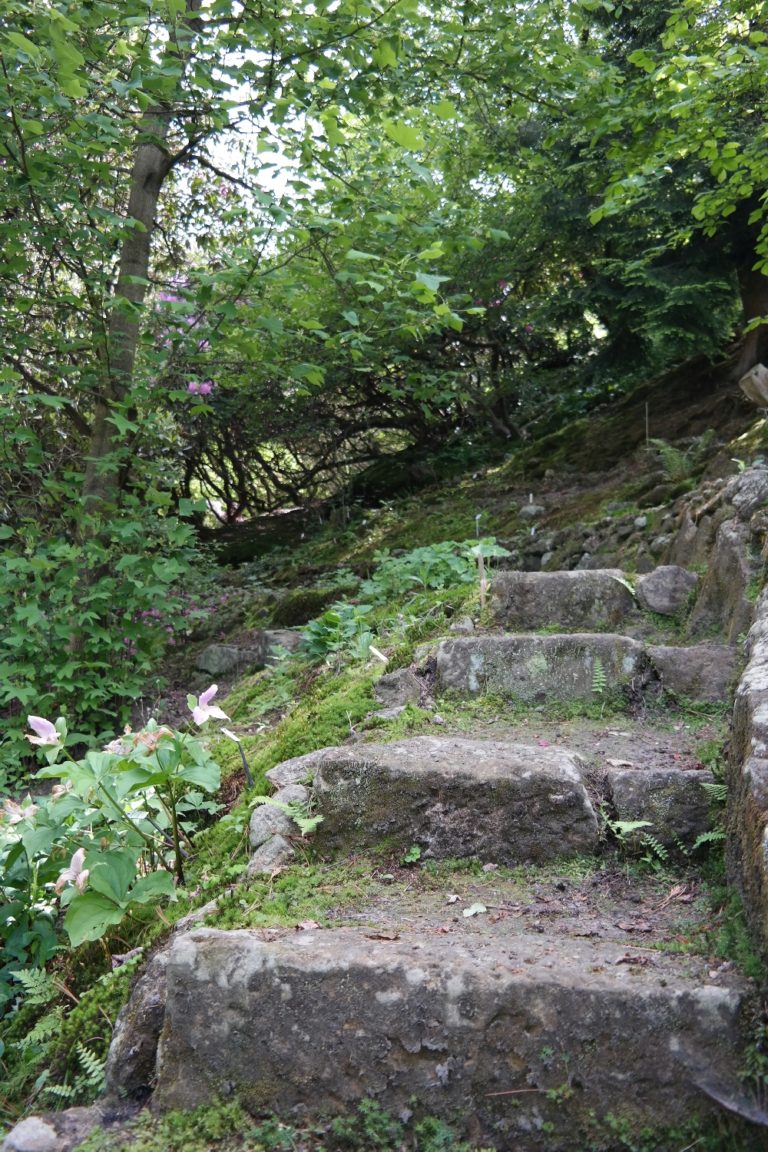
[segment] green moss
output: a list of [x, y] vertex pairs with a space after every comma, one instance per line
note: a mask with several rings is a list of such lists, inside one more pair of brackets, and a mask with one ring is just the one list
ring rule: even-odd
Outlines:
[[344, 860], [333, 864], [321, 863], [307, 863], [284, 869], [278, 877], [252, 880], [221, 898], [210, 925], [223, 929], [289, 925], [294, 928], [300, 922], [313, 920], [325, 926], [343, 920], [345, 911], [359, 905], [367, 896], [374, 884], [372, 863], [366, 861]]

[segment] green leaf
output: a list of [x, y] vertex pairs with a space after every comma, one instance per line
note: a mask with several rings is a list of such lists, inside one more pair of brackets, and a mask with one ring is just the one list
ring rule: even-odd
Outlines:
[[449, 277], [434, 275], [422, 271], [416, 273], [416, 282], [433, 292], [437, 291], [441, 283], [447, 281]]
[[175, 897], [175, 890], [173, 878], [170, 872], [163, 870], [159, 870], [139, 878], [131, 890], [130, 895], [130, 902], [145, 903], [161, 896]]
[[81, 894], [76, 894], [69, 905], [64, 921], [64, 927], [69, 936], [72, 947], [77, 947], [83, 943], [100, 939], [109, 927], [120, 923], [125, 913], [125, 909], [104, 895], [96, 891], [91, 891]]
[[351, 248], [345, 252], [345, 259], [359, 261], [365, 261], [370, 260], [375, 261], [379, 261], [383, 258], [375, 254]]
[[444, 99], [432, 106], [432, 110], [441, 121], [448, 121], [456, 118], [458, 114], [456, 107], [449, 99]]
[[35, 59], [39, 58], [40, 54], [40, 48], [21, 33], [14, 31], [10, 31], [5, 34], [7, 39], [16, 47]]
[[406, 123], [385, 118], [383, 124], [386, 135], [401, 147], [409, 151], [418, 151], [425, 149], [425, 140], [418, 130]]

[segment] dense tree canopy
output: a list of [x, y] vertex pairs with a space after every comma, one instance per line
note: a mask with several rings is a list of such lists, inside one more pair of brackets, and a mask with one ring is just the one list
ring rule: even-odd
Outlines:
[[[139, 689], [135, 678], [153, 659], [166, 632], [147, 626], [151, 606], [181, 573], [196, 499], [224, 521], [335, 494], [382, 454], [497, 438], [505, 444], [619, 392], [639, 378], [700, 351], [717, 358], [747, 321], [741, 370], [764, 355], [768, 248], [765, 104], [768, 40], [763, 2], [552, 0], [421, 4], [414, 0], [319, 0], [270, 4], [241, 0], [8, 0], [0, 17], [0, 357], [2, 514], [7, 576], [0, 600], [13, 619], [0, 661], [8, 714], [42, 698], [74, 701], [81, 716]], [[104, 668], [123, 668], [106, 684]]]

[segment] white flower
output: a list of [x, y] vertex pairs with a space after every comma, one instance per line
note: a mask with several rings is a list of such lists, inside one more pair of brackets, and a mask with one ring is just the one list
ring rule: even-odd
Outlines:
[[33, 736], [29, 735], [25, 736], [29, 742], [36, 745], [45, 746], [50, 746], [60, 744], [61, 737], [54, 724], [42, 717], [28, 716], [28, 724], [37, 735]]
[[202, 726], [208, 719], [213, 718], [227, 720], [230, 718], [218, 706], [209, 704], [218, 690], [218, 686], [214, 684], [201, 694], [197, 702], [192, 708], [192, 713], [195, 723]]
[[27, 796], [28, 804], [24, 807], [8, 798], [4, 800], [0, 813], [6, 818], [11, 825], [16, 824], [23, 820], [32, 818], [39, 809]]
[[74, 883], [79, 892], [83, 891], [89, 875], [89, 869], [82, 869], [86, 853], [84, 848], [80, 848], [73, 854], [69, 866], [61, 872], [55, 886], [55, 891], [58, 895], [67, 883]]

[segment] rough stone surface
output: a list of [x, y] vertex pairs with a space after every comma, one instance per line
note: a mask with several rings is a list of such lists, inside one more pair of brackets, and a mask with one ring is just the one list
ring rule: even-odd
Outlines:
[[651, 826], [639, 831], [639, 835], [630, 834], [629, 839], [642, 839], [643, 830], [668, 847], [675, 847], [678, 841], [689, 847], [698, 836], [710, 828], [710, 799], [702, 784], [714, 782], [710, 771], [685, 771], [678, 769], [641, 769], [636, 771], [616, 768], [607, 771], [610, 799], [617, 819], [621, 821], [648, 820]]
[[65, 1145], [60, 1139], [54, 1127], [48, 1122], [39, 1116], [30, 1116], [16, 1125], [4, 1140], [2, 1146], [2, 1152], [63, 1152]]
[[[249, 862], [247, 869], [247, 875], [250, 879], [255, 876], [271, 874], [275, 869], [285, 866], [295, 855], [294, 849], [282, 835], [275, 834], [255, 851]], [[291, 821], [291, 826], [295, 831], [295, 827]]]
[[328, 749], [323, 753], [315, 779], [315, 799], [323, 820], [317, 831], [317, 845], [348, 849], [385, 845], [391, 851], [405, 851], [416, 843], [427, 857], [458, 858], [476, 855], [499, 864], [546, 860], [595, 851], [598, 839], [598, 822], [581, 777], [582, 765], [579, 758], [559, 749], [532, 747], [488, 740], [435, 737], [420, 737], [405, 741]]
[[748, 920], [763, 957], [768, 963], [768, 592], [764, 591], [758, 600], [755, 622], [747, 638], [748, 662], [736, 691], [733, 718], [733, 732], [728, 773], [728, 835], [727, 848], [729, 875], [741, 892]]
[[265, 940], [258, 931], [197, 930], [174, 942], [169, 969], [166, 1021], [160, 1045], [155, 1106], [162, 1109], [194, 1107], [224, 1091], [237, 1092], [252, 1111], [274, 1110], [287, 1118], [322, 1109], [344, 1113], [363, 1098], [379, 1098], [392, 1113], [408, 1108], [457, 1122], [474, 1141], [498, 1150], [572, 1152], [575, 1132], [589, 1130], [589, 1113], [602, 1117], [617, 1110], [633, 1125], [670, 1126], [714, 1110], [695, 1087], [693, 1068], [714, 1068], [733, 1080], [739, 1065], [738, 1031], [742, 994], [738, 986], [721, 987], [690, 977], [696, 958], [655, 955], [653, 965], [628, 962], [625, 943], [572, 939], [566, 950], [556, 952], [545, 936], [521, 934], [510, 940], [482, 937], [452, 940], [448, 964], [444, 939], [412, 930], [382, 941], [363, 929], [341, 928]]
[[402, 707], [410, 703], [418, 703], [422, 694], [423, 683], [409, 668], [402, 668], [393, 672], [382, 675], [374, 685], [374, 693], [376, 700], [386, 708]]
[[279, 789], [290, 784], [311, 781], [314, 775], [318, 752], [311, 752], [282, 762], [265, 773], [267, 779]]
[[725, 497], [733, 506], [742, 520], [748, 521], [754, 513], [768, 504], [768, 468], [753, 466], [731, 480], [726, 488]]
[[196, 668], [213, 676], [226, 676], [264, 667], [269, 663], [276, 649], [283, 648], [290, 651], [296, 648], [301, 641], [300, 633], [284, 629], [250, 633], [248, 646], [239, 646], [220, 644], [208, 645], [196, 658]]
[[165, 1011], [167, 952], [165, 948], [152, 957], [135, 985], [129, 1002], [120, 1012], [113, 1035], [105, 1070], [106, 1093], [120, 1093], [131, 1098], [146, 1099], [154, 1085], [156, 1049]]
[[436, 659], [437, 686], [442, 690], [476, 693], [483, 691], [500, 693], [529, 702], [544, 702], [551, 699], [594, 699], [594, 676], [596, 669], [602, 667], [609, 690], [643, 679], [647, 662], [643, 646], [638, 641], [608, 633], [575, 633], [561, 636], [488, 636], [442, 641], [437, 650]]
[[712, 644], [703, 644], [687, 647], [659, 646], [648, 646], [648, 654], [664, 688], [677, 696], [709, 702], [724, 702], [729, 699], [737, 677], [739, 658], [737, 649], [732, 646]]
[[638, 601], [643, 608], [664, 615], [675, 616], [685, 611], [699, 582], [698, 575], [676, 565], [663, 565], [646, 574], [638, 577], [636, 584], [636, 593]]
[[688, 631], [693, 638], [719, 631], [728, 642], [735, 642], [739, 636], [747, 632], [752, 622], [753, 608], [746, 594], [753, 573], [750, 558], [750, 532], [746, 525], [732, 519], [720, 524], [709, 560], [708, 569], [689, 622]]
[[[249, 841], [251, 849], [255, 851], [277, 834], [286, 837], [290, 836], [296, 829], [294, 822], [288, 813], [272, 804], [266, 803], [255, 806], [249, 822]], [[278, 793], [277, 799], [283, 802], [281, 793]]]
[[502, 571], [495, 574], [492, 583], [492, 609], [496, 623], [514, 630], [533, 630], [553, 625], [567, 629], [589, 630], [615, 627], [636, 610], [632, 594], [623, 583], [623, 573], [617, 569], [598, 569], [589, 571], [560, 571], [541, 573]]

